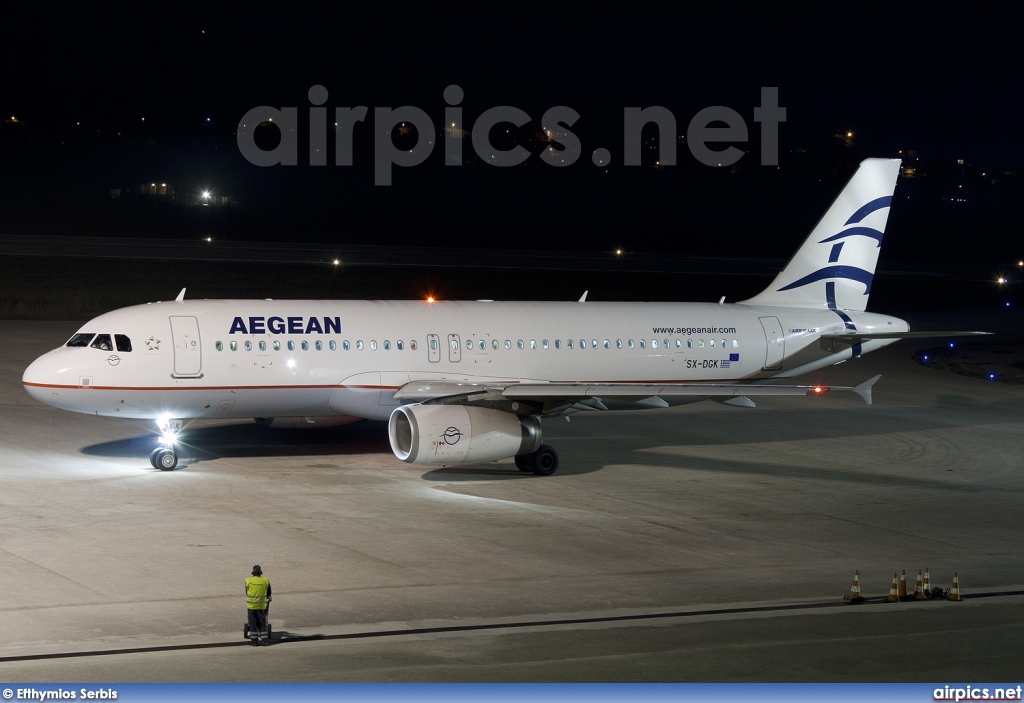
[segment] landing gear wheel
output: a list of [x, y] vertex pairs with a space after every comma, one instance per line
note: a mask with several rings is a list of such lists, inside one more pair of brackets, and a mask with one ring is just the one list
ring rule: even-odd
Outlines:
[[530, 464], [530, 455], [526, 454], [519, 454], [514, 457], [516, 467], [521, 471], [527, 473], [531, 473], [533, 470]]
[[547, 445], [541, 445], [537, 451], [528, 455], [530, 464], [530, 469], [535, 475], [542, 476], [549, 476], [553, 474], [557, 471], [559, 464], [559, 459], [558, 454], [554, 447]]
[[175, 450], [164, 447], [158, 447], [151, 453], [150, 458], [151, 463], [154, 468], [165, 471], [175, 470], [178, 460]]

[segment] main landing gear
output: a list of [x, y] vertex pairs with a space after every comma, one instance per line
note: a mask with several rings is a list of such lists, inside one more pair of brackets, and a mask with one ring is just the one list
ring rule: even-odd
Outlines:
[[517, 469], [526, 473], [532, 473], [539, 476], [550, 476], [557, 471], [559, 464], [558, 454], [554, 447], [547, 445], [542, 445], [534, 452], [514, 456]]
[[173, 419], [162, 417], [156, 421], [160, 432], [159, 444], [150, 455], [150, 462], [154, 468], [165, 471], [170, 471], [176, 468], [178, 460], [176, 448], [177, 436], [182, 427], [182, 421], [178, 419]]

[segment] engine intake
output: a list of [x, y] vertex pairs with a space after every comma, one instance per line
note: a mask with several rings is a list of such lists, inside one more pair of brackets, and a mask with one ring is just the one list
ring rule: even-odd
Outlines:
[[389, 420], [389, 437], [392, 449], [397, 458], [408, 463], [432, 466], [456, 466], [468, 462], [487, 462], [536, 451], [540, 447], [542, 436], [540, 420], [533, 416], [521, 417], [511, 413], [479, 407], [456, 405], [429, 405], [415, 404], [400, 406], [393, 411]]

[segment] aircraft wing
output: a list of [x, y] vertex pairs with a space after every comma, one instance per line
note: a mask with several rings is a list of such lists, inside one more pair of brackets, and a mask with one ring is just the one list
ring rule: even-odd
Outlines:
[[[401, 387], [395, 394], [395, 398], [402, 401], [438, 404], [492, 404], [498, 401], [515, 401], [539, 403], [547, 407], [560, 404], [583, 403], [602, 410], [601, 400], [622, 400], [644, 404], [645, 400], [667, 397], [691, 397], [715, 399], [732, 404], [754, 406], [747, 396], [789, 396], [818, 395], [832, 391], [851, 391], [857, 393], [868, 405], [872, 403], [871, 388], [881, 376], [878, 375], [855, 387], [848, 386], [759, 384], [751, 383], [673, 383], [658, 384], [624, 383], [517, 382], [494, 383], [426, 382], [412, 382]], [[647, 402], [651, 406], [668, 405], [662, 402]]]

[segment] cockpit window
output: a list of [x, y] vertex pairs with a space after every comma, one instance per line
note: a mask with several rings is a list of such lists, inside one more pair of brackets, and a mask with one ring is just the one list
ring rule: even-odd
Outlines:
[[122, 352], [132, 352], [132, 347], [131, 342], [128, 336], [121, 334], [115, 334], [114, 337], [117, 351]]
[[77, 333], [67, 342], [65, 346], [70, 347], [87, 347], [95, 334], [91, 333]]
[[110, 351], [113, 349], [110, 336], [109, 334], [98, 334], [90, 346], [93, 348], [105, 351]]

